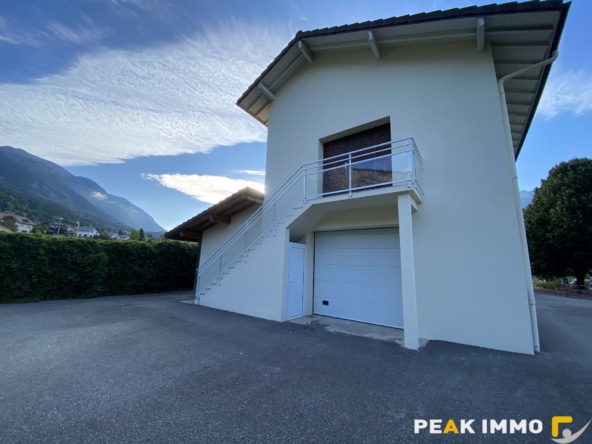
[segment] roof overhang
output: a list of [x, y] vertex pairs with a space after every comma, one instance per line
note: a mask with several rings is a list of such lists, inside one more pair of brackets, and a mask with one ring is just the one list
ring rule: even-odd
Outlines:
[[[269, 107], [279, 89], [303, 64], [314, 63], [315, 55], [332, 52], [368, 49], [378, 61], [382, 49], [395, 47], [464, 42], [473, 42], [477, 51], [484, 51], [487, 42], [491, 46], [497, 79], [549, 58], [557, 48], [570, 5], [560, 0], [533, 1], [439, 11], [303, 32], [298, 32], [294, 38], [236, 102], [239, 106], [266, 126], [268, 122]], [[506, 100], [515, 155], [518, 156], [538, 105], [551, 65], [547, 65], [530, 71], [505, 82]]]
[[264, 197], [263, 193], [249, 187], [246, 187], [237, 192], [169, 231], [164, 234], [165, 238], [175, 240], [180, 240], [197, 242], [201, 241], [202, 237], [204, 231], [219, 224], [230, 225], [233, 217], [254, 206], [258, 206], [262, 205]]

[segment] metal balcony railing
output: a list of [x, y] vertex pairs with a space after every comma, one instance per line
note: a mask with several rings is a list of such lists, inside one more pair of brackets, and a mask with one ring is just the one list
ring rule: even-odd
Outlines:
[[314, 199], [320, 199], [346, 193], [350, 196], [359, 191], [391, 186], [406, 189], [415, 189], [419, 196], [423, 197], [423, 174], [422, 159], [413, 138], [385, 143], [302, 165], [274, 195], [264, 201], [263, 205], [204, 263], [197, 270], [197, 282], [196, 297], [215, 282], [237, 261], [246, 257], [250, 248], [260, 239], [270, 232], [275, 233], [276, 226], [298, 205]]

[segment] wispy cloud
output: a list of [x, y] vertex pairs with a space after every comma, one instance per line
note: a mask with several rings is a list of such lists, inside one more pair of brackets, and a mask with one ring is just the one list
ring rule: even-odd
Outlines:
[[117, 5], [122, 5], [126, 6], [128, 5], [132, 5], [138, 8], [145, 9], [150, 9], [158, 5], [159, 1], [158, 0], [154, 1], [144, 0], [110, 0], [111, 3]]
[[38, 46], [40, 42], [29, 33], [19, 30], [18, 27], [13, 26], [10, 21], [0, 15], [0, 44], [2, 42], [14, 45], [19, 45]]
[[265, 176], [265, 171], [261, 170], [250, 170], [246, 169], [248, 170], [234, 170], [235, 173], [240, 174], [244, 174], [258, 176]]
[[258, 182], [235, 179], [223, 176], [199, 175], [167, 174], [143, 174], [144, 179], [157, 181], [163, 186], [180, 191], [200, 201], [212, 204], [217, 203], [237, 191], [247, 186], [263, 191], [264, 184]]
[[577, 116], [592, 111], [592, 74], [582, 71], [578, 71], [572, 70], [551, 76], [544, 91], [538, 110], [546, 119], [550, 119], [561, 113], [570, 113]]
[[91, 42], [96, 42], [103, 38], [108, 32], [99, 28], [98, 28], [90, 18], [83, 15], [81, 19], [82, 23], [82, 26], [77, 28], [72, 28], [56, 22], [48, 24], [47, 28], [49, 31], [55, 38], [75, 44], [80, 45]]
[[[0, 84], [0, 132], [3, 144], [24, 148], [33, 153], [63, 165], [80, 165], [102, 163], [113, 163], [140, 156], [207, 152], [217, 146], [230, 146], [242, 142], [264, 141], [266, 132], [265, 128], [237, 107], [234, 102], [285, 43], [284, 33], [265, 26], [234, 24], [219, 30], [211, 30], [200, 36], [177, 43], [138, 51], [111, 50], [84, 56], [67, 72], [47, 77], [28, 85]], [[62, 29], [63, 38], [77, 38]]]

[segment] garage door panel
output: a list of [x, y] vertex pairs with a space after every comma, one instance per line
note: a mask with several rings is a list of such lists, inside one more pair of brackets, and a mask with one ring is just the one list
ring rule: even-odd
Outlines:
[[392, 285], [401, 287], [401, 268], [397, 267], [375, 266], [377, 267], [368, 266], [344, 265], [327, 264], [317, 266], [318, 275], [323, 276], [316, 281], [327, 281], [351, 283], [359, 283], [369, 285], [374, 285], [382, 280], [385, 274], [392, 276]]
[[315, 313], [317, 314], [363, 322], [398, 328], [403, 328], [402, 307], [390, 307], [350, 301], [339, 300], [330, 302], [329, 306], [317, 305], [315, 302]]
[[387, 230], [381, 233], [377, 233], [370, 236], [364, 235], [369, 231], [380, 231], [384, 229], [375, 230], [353, 230], [334, 232], [323, 232], [317, 233], [317, 245], [324, 249], [337, 249], [341, 250], [346, 249], [396, 249], [400, 248], [400, 243], [397, 228], [383, 230]]
[[369, 250], [341, 249], [321, 249], [318, 253], [314, 261], [320, 265], [331, 264], [329, 265], [349, 266], [381, 267], [387, 264], [393, 264], [400, 265], [400, 250], [396, 249], [373, 249]]
[[392, 307], [401, 305], [401, 302], [392, 296], [401, 289], [400, 287], [376, 285], [369, 285], [357, 283], [333, 282], [321, 281], [317, 283], [317, 292], [315, 295], [315, 304], [317, 301], [332, 300], [336, 301], [341, 300], [354, 301], [358, 302]]
[[315, 233], [314, 312], [318, 314], [401, 328], [403, 328], [400, 250], [399, 234], [397, 228], [383, 228], [385, 229], [353, 230]]

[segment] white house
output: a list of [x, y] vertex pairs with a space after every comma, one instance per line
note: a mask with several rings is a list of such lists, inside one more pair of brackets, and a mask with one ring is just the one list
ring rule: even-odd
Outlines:
[[[35, 223], [26, 217], [4, 212], [0, 212], [0, 221], [4, 221], [11, 220], [13, 222], [17, 232], [21, 232], [30, 233], [33, 229], [35, 227]], [[2, 229], [2, 231], [9, 231], [5, 229]]]
[[237, 104], [268, 128], [265, 198], [246, 188], [167, 233], [168, 238], [198, 240], [202, 244], [195, 304], [281, 321], [314, 313], [403, 329], [405, 346], [417, 350], [420, 339], [446, 341], [530, 354], [540, 349], [531, 274], [519, 196], [515, 162], [532, 121], [557, 50], [570, 4], [559, 1], [534, 1], [441, 11], [298, 33], [239, 99]]
[[83, 226], [85, 227], [80, 227], [77, 229], [76, 236], [78, 238], [84, 237], [85, 238], [93, 238], [100, 235], [100, 233], [95, 227], [91, 227]]

